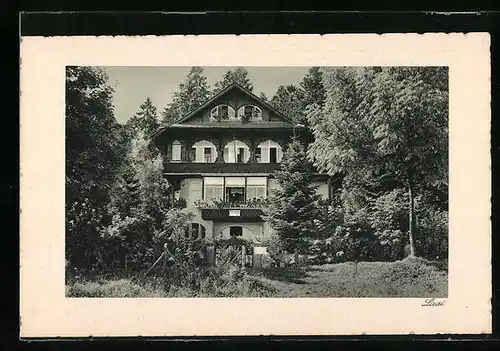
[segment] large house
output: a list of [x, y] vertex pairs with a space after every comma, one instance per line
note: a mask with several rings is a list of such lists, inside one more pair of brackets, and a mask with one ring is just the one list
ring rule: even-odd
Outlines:
[[[287, 145], [295, 137], [311, 141], [312, 135], [303, 125], [296, 124], [292, 120], [246, 89], [235, 83], [221, 91], [195, 110], [154, 134], [153, 141], [164, 155], [164, 174], [174, 189], [172, 201], [185, 200], [187, 207], [193, 210], [195, 217], [186, 232], [186, 236], [196, 238], [229, 238], [234, 236], [253, 241], [258, 248], [263, 239], [271, 234], [272, 228], [263, 220], [260, 205], [278, 185], [272, 173], [279, 168]], [[318, 191], [323, 197], [329, 197], [331, 192], [330, 181], [326, 175], [318, 173], [314, 176]]]

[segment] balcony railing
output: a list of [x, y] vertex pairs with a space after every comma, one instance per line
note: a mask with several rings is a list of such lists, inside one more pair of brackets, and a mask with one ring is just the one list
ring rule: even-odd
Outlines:
[[236, 222], [244, 221], [251, 222], [260, 222], [264, 220], [262, 218], [263, 212], [261, 209], [255, 208], [241, 208], [237, 209], [217, 208], [206, 208], [201, 210], [201, 215], [204, 220], [215, 220], [231, 222], [233, 221]]
[[261, 209], [268, 205], [268, 200], [264, 198], [255, 198], [244, 201], [226, 201], [217, 199], [207, 200], [201, 199], [197, 200], [194, 204], [197, 208], [202, 209], [255, 209]]
[[272, 173], [280, 167], [280, 165], [276, 163], [199, 163], [176, 163], [164, 162], [164, 172], [167, 173]]
[[230, 202], [219, 200], [212, 201], [198, 200], [194, 205], [201, 210], [202, 218], [208, 220], [240, 221], [262, 221], [263, 209], [267, 203], [265, 199], [257, 199], [255, 200], [251, 200], [244, 202]]

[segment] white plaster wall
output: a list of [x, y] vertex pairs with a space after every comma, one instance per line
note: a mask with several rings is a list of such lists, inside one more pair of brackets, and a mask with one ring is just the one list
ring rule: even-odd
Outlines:
[[213, 232], [214, 238], [218, 238], [222, 231], [222, 238], [230, 238], [230, 226], [243, 226], [242, 234], [242, 238], [246, 240], [251, 240], [263, 238], [264, 233], [263, 230], [263, 222], [217, 222], [213, 224]]
[[194, 203], [198, 200], [202, 198], [202, 178], [187, 178], [182, 180], [181, 185], [181, 192], [180, 196], [186, 200], [187, 206], [189, 208], [194, 207]]

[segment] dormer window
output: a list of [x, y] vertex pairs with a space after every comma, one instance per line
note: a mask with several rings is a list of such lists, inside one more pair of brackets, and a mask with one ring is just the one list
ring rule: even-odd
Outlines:
[[252, 105], [248, 105], [241, 107], [238, 111], [238, 116], [241, 120], [241, 118], [245, 118], [248, 120], [261, 120], [262, 118], [262, 112], [260, 108], [256, 106]]
[[215, 107], [211, 110], [210, 117], [210, 121], [227, 120], [234, 120], [235, 118], [235, 110], [230, 106], [222, 104]]

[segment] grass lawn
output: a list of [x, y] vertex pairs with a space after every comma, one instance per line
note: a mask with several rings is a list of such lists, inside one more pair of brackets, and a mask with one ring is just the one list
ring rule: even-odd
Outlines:
[[260, 281], [275, 288], [275, 297], [437, 297], [448, 297], [448, 277], [446, 268], [442, 265], [419, 259], [406, 259], [398, 262], [361, 262], [356, 266], [353, 262], [309, 267], [308, 269], [303, 271], [279, 270], [266, 270], [259, 273], [255, 273]]
[[[447, 297], [448, 279], [447, 269], [444, 264], [432, 262], [417, 258], [410, 258], [395, 262], [361, 262], [356, 265], [352, 262], [309, 267], [305, 269], [296, 269], [272, 268], [261, 270], [249, 270], [247, 277], [249, 281], [256, 281], [258, 286], [265, 287], [261, 293], [251, 293], [246, 289], [232, 289], [229, 295], [216, 295], [228, 297], [262, 296], [269, 297], [437, 297]], [[167, 293], [159, 286], [139, 282], [135, 279], [102, 278], [95, 280], [88, 280], [76, 282], [66, 286], [66, 296], [71, 297], [162, 297], [175, 296], [180, 297], [211, 296], [203, 292], [198, 295], [192, 292], [180, 291]]]

